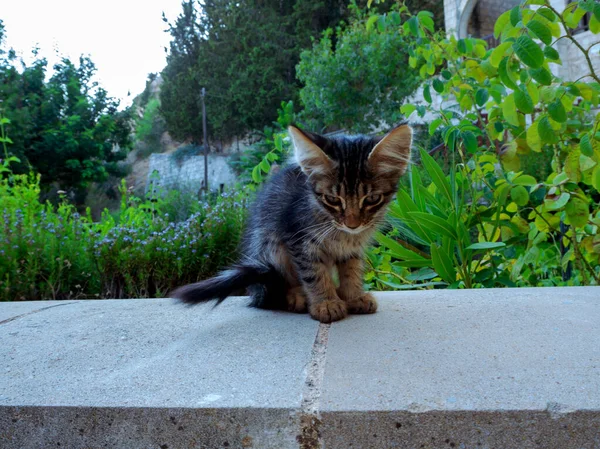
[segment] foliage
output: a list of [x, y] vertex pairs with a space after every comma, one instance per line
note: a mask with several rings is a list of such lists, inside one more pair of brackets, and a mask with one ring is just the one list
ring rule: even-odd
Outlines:
[[114, 214], [104, 211], [99, 222], [93, 222], [89, 208], [85, 215], [80, 215], [75, 207], [67, 202], [64, 194], [58, 206], [40, 202], [40, 174], [13, 174], [11, 164], [19, 161], [8, 154], [7, 143], [11, 142], [4, 130], [7, 119], [0, 116], [0, 132], [4, 155], [0, 169], [0, 212], [2, 219], [0, 227], [0, 301], [21, 300], [80, 298], [113, 298], [163, 296], [176, 286], [200, 280], [215, 273], [218, 268], [234, 260], [237, 246], [244, 223], [247, 197], [244, 192], [213, 197], [201, 202], [195, 201], [187, 194], [175, 192], [164, 195], [153, 191], [144, 199], [131, 196], [122, 181], [120, 210]]
[[129, 111], [117, 111], [118, 103], [93, 81], [96, 68], [89, 58], [81, 57], [76, 64], [65, 58], [53, 68], [53, 75], [47, 80], [47, 63], [44, 58], [36, 57], [32, 64], [28, 66], [14, 56], [14, 52], [9, 51], [6, 58], [0, 58], [0, 97], [4, 114], [12, 119], [9, 130], [14, 143], [10, 149], [21, 161], [12, 167], [17, 173], [27, 173], [31, 168], [41, 175], [41, 183], [46, 186], [56, 182], [64, 189], [74, 189], [80, 192], [91, 182], [105, 180], [111, 174], [117, 175], [122, 174], [122, 168], [117, 163], [124, 158], [129, 145]]
[[299, 84], [295, 77], [295, 69], [301, 50], [309, 46], [312, 37], [316, 37], [325, 29], [336, 24], [347, 15], [347, 2], [340, 0], [309, 1], [305, 0], [268, 1], [246, 0], [241, 1], [223, 0], [209, 0], [200, 4], [194, 0], [185, 0], [182, 13], [169, 29], [172, 38], [167, 65], [162, 74], [164, 81], [161, 91], [161, 109], [171, 135], [180, 140], [190, 139], [199, 144], [202, 140], [202, 128], [199, 95], [202, 87], [206, 88], [206, 103], [209, 137], [214, 138], [228, 138], [245, 135], [249, 131], [260, 129], [275, 119], [275, 110], [283, 99], [297, 99]]
[[160, 105], [160, 101], [156, 98], [150, 98], [146, 103], [144, 108], [142, 117], [137, 121], [135, 133], [136, 142], [135, 147], [138, 151], [138, 156], [142, 157], [146, 157], [153, 153], [158, 153], [162, 152], [162, 148], [161, 139], [166, 129], [164, 120], [159, 111]]
[[[419, 169], [413, 169], [411, 186], [401, 189], [391, 211], [392, 230], [378, 236], [379, 248], [371, 253], [372, 270], [367, 277], [373, 287], [399, 288], [399, 282], [429, 281], [443, 282], [451, 287], [472, 287], [600, 284], [600, 208], [600, 116], [598, 112], [600, 81], [589, 59], [591, 47], [585, 49], [571, 36], [585, 12], [591, 12], [590, 30], [595, 34], [600, 33], [600, 4], [588, 1], [574, 2], [560, 13], [546, 0], [526, 0], [519, 6], [503, 14], [496, 23], [495, 35], [501, 42], [496, 49], [488, 49], [484, 41], [471, 38], [459, 40], [435, 34], [429, 13], [411, 15], [404, 9], [405, 20], [399, 27], [390, 16], [381, 16], [382, 27], [393, 26], [403, 36], [411, 36], [410, 65], [424, 80], [425, 105], [404, 105], [402, 111], [407, 114], [431, 112], [437, 116], [430, 125], [430, 133], [442, 129], [445, 143], [456, 167], [448, 176], [422, 151], [422, 162], [431, 180], [428, 186], [419, 185]], [[588, 64], [578, 81], [565, 81], [552, 74], [552, 66], [562, 64], [555, 48], [557, 40], [569, 40], [584, 56]], [[551, 154], [550, 174], [539, 177], [522, 172], [521, 161], [526, 157], [543, 161], [543, 154]], [[443, 102], [444, 108], [434, 107], [436, 94]]]
[[174, 210], [170, 201], [181, 200], [181, 195], [163, 197], [153, 196], [143, 199], [129, 196], [123, 184], [121, 209], [115, 217], [105, 210], [99, 223], [93, 222], [89, 214], [82, 216], [66, 201], [62, 201], [57, 207], [39, 202], [39, 175], [14, 175], [11, 180], [0, 180], [0, 210], [3, 216], [0, 231], [0, 300], [21, 300], [81, 298], [161, 297], [176, 286], [200, 280], [215, 273], [218, 268], [233, 261], [243, 225], [246, 197], [242, 194], [224, 194], [209, 202], [197, 203], [196, 212], [181, 221], [172, 221], [166, 210]]
[[[311, 129], [340, 128], [361, 132], [368, 132], [382, 123], [393, 124], [402, 119], [400, 108], [404, 101], [419, 85], [418, 75], [405, 69], [408, 63], [408, 39], [401, 35], [395, 27], [382, 25], [378, 15], [374, 14], [369, 17], [353, 3], [353, 16], [347, 26], [340, 25], [334, 30], [328, 29], [312, 49], [303, 51], [297, 69], [297, 76], [304, 85], [300, 91], [300, 97], [305, 109], [302, 114]], [[393, 11], [387, 16], [399, 25], [401, 19], [398, 11]]]
[[266, 170], [265, 174], [270, 171], [272, 162], [282, 159], [289, 149], [289, 141], [287, 138], [287, 129], [294, 121], [293, 101], [281, 102], [281, 107], [278, 111], [278, 117], [271, 127], [266, 126], [263, 131], [261, 139], [240, 155], [235, 155], [229, 159], [229, 164], [237, 174], [240, 181], [244, 183], [248, 183], [252, 181], [259, 182], [262, 180], [261, 168], [255, 168], [262, 163], [262, 167]]

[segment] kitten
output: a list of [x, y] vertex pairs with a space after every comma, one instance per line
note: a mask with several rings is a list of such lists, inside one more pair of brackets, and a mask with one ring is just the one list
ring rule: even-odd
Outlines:
[[[325, 323], [342, 319], [349, 313], [374, 313], [378, 307], [375, 298], [363, 290], [363, 262], [365, 249], [378, 224], [383, 221], [387, 205], [395, 194], [400, 176], [405, 172], [409, 163], [412, 129], [403, 123], [381, 138], [362, 136], [325, 137], [290, 126], [289, 131], [293, 144], [296, 162], [282, 168], [264, 185], [252, 207], [242, 243], [242, 258], [239, 263], [211, 279], [181, 287], [171, 295], [187, 303], [198, 303], [217, 298], [217, 304], [238, 290], [247, 288], [251, 298], [251, 306], [270, 309], [285, 309], [299, 313], [308, 311], [313, 318]], [[332, 275], [333, 267], [338, 269], [339, 287], [335, 285]]]

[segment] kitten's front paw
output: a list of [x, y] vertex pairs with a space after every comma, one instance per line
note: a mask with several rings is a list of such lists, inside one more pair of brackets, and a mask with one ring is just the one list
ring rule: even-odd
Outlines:
[[348, 312], [346, 304], [341, 299], [335, 299], [331, 300], [326, 300], [310, 306], [310, 315], [315, 319], [323, 323], [328, 323], [340, 320], [347, 316]]
[[303, 288], [299, 286], [293, 288], [288, 291], [286, 296], [287, 304], [287, 310], [292, 312], [299, 313], [304, 313], [307, 311], [306, 298]]
[[355, 314], [366, 314], [375, 313], [377, 309], [377, 301], [371, 293], [364, 293], [358, 298], [353, 300], [347, 301], [348, 309], [350, 313]]

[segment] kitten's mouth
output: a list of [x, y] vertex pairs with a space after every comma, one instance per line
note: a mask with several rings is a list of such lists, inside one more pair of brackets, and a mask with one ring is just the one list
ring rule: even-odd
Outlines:
[[338, 229], [347, 233], [352, 234], [359, 234], [363, 232], [371, 226], [367, 225], [362, 225], [356, 228], [349, 228], [348, 226], [336, 223], [335, 225], [337, 229]]

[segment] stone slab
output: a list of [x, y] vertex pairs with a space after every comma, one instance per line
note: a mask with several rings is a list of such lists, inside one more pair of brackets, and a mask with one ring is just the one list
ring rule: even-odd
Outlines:
[[405, 448], [462, 447], [527, 448], [531, 447], [574, 448], [600, 448], [600, 287], [585, 288], [472, 290], [387, 293], [379, 295], [380, 309], [376, 315], [355, 316], [336, 324], [330, 329], [320, 406], [324, 443], [327, 448], [401, 447]]
[[19, 301], [15, 302], [5, 303], [0, 309], [0, 323], [13, 320], [23, 315], [35, 313], [50, 308], [57, 306], [65, 306], [73, 301]]
[[[223, 441], [234, 441], [226, 428], [232, 414], [243, 417], [230, 422], [232, 426], [240, 429], [239, 437], [243, 440], [242, 430], [251, 427], [251, 422], [263, 422], [263, 414], [281, 416], [270, 421], [272, 433], [285, 435], [273, 440], [273, 447], [288, 447], [280, 442], [294, 440], [296, 428], [280, 427], [281, 421], [289, 422], [291, 411], [299, 409], [305, 375], [318, 325], [307, 316], [252, 309], [245, 306], [246, 298], [231, 298], [216, 309], [209, 304], [189, 308], [166, 299], [83, 301], [63, 307], [50, 308], [0, 325], [0, 411], [5, 420], [11, 420], [25, 407], [38, 407], [35, 417], [22, 423], [54, 421], [57, 408], [77, 410], [78, 418], [103, 424], [102, 416], [108, 417], [112, 408], [153, 410], [152, 420], [163, 423], [158, 429], [170, 428], [171, 409], [182, 408], [215, 420], [222, 429]], [[65, 440], [66, 447], [86, 447], [92, 440]], [[210, 421], [197, 422], [194, 433], [211, 426]], [[147, 424], [132, 420], [129, 424], [145, 429]], [[256, 440], [258, 430], [269, 429], [261, 424], [251, 438]], [[133, 447], [152, 447], [138, 441]], [[35, 440], [27, 447], [43, 447]], [[260, 410], [258, 418], [247, 410]], [[42, 432], [33, 425], [29, 433]], [[13, 304], [2, 304], [2, 308], [11, 308]]]

